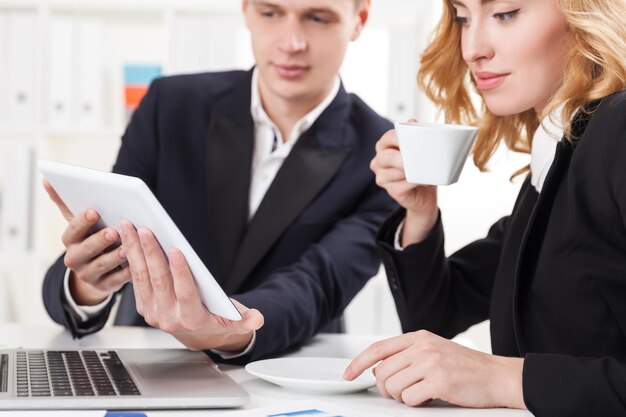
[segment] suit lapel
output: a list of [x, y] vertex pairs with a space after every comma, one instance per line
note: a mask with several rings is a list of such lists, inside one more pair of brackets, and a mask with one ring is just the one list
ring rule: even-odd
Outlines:
[[[520, 246], [513, 284], [513, 321], [515, 336], [519, 353], [523, 357], [527, 351], [523, 339], [524, 333], [521, 320], [519, 301], [525, 298], [524, 294], [529, 288], [532, 282], [548, 222], [552, 213], [552, 208], [563, 178], [567, 174], [573, 153], [577, 142], [583, 134], [590, 119], [589, 115], [579, 112], [572, 122], [572, 141], [563, 138], [557, 146], [555, 158], [546, 178], [543, 186], [530, 215]], [[590, 108], [594, 109], [599, 103], [595, 102], [590, 104]]]
[[248, 200], [252, 159], [254, 130], [253, 123], [250, 113], [250, 82], [235, 86], [231, 92], [216, 103], [209, 121], [207, 137], [207, 181], [208, 187], [210, 236], [212, 240], [213, 258], [217, 267], [213, 272], [216, 279], [223, 287], [230, 271], [246, 229], [248, 218]]
[[226, 293], [235, 293], [254, 268], [289, 226], [333, 177], [349, 152], [349, 147], [342, 142], [347, 116], [349, 98], [342, 87], [336, 98], [309, 130], [300, 137], [271, 184], [247, 230], [240, 247], [230, 275], [225, 285]]

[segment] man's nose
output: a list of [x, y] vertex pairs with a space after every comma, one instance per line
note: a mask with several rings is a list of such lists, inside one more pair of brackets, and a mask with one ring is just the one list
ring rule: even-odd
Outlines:
[[289, 17], [286, 22], [280, 45], [280, 47], [284, 52], [293, 53], [304, 51], [307, 47], [307, 43], [305, 34], [301, 24], [297, 17]]

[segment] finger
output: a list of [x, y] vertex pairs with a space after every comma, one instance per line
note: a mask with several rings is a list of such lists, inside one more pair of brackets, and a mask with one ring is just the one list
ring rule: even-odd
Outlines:
[[168, 253], [169, 263], [173, 278], [173, 287], [179, 310], [181, 319], [187, 323], [202, 319], [203, 321], [207, 314], [207, 310], [202, 303], [197, 288], [193, 275], [182, 252], [176, 248], [172, 248]]
[[344, 372], [344, 379], [349, 380], [353, 380], [361, 374], [367, 369], [378, 362], [391, 356], [407, 348], [411, 343], [410, 338], [405, 335], [401, 335], [374, 343], [353, 359]]
[[385, 149], [390, 148], [394, 148], [399, 149], [399, 143], [396, 134], [395, 130], [390, 130], [386, 132], [376, 144], [375, 148], [377, 153]]
[[125, 284], [131, 280], [131, 274], [130, 269], [128, 265], [122, 267], [114, 269], [114, 270], [103, 276], [94, 284], [94, 287], [103, 292], [109, 293], [113, 293], [119, 291]]
[[[399, 370], [386, 378], [384, 382], [384, 388], [389, 395], [398, 401], [403, 401], [402, 395], [404, 391], [411, 387], [413, 385], [420, 383], [423, 379], [422, 371], [418, 366], [412, 365]], [[378, 371], [377, 373], [377, 383], [378, 381]]]
[[415, 383], [411, 384], [403, 390], [400, 396], [400, 401], [410, 406], [416, 407], [426, 404], [438, 396], [437, 395], [432, 384], [425, 379]]
[[239, 323], [245, 330], [250, 331], [259, 329], [263, 326], [264, 322], [264, 318], [262, 314], [256, 309], [252, 309], [248, 308], [236, 300], [232, 299], [231, 300], [235, 306], [242, 315], [242, 319]]
[[73, 214], [53, 188], [51, 184], [44, 178], [42, 181], [43, 186], [50, 198], [57, 206], [60, 210], [64, 218], [69, 222], [74, 216]]
[[376, 366], [375, 371], [376, 382], [379, 390], [383, 396], [388, 397], [393, 396], [386, 387], [387, 380], [399, 372], [405, 369], [411, 365], [411, 359], [409, 355], [403, 353], [407, 351], [403, 351], [384, 360]]
[[379, 153], [377, 156], [377, 166], [380, 168], [387, 168], [404, 169], [400, 151], [394, 148], [387, 148]]
[[387, 187], [387, 185], [398, 182], [405, 182], [405, 174], [403, 170], [398, 169], [388, 168], [389, 169], [382, 170], [377, 174], [376, 179], [376, 183], [381, 187]]
[[126, 257], [124, 251], [121, 247], [108, 252], [100, 252], [100, 255], [83, 264], [74, 265], [80, 258], [73, 252], [79, 250], [79, 245], [70, 248], [66, 254], [65, 259], [66, 266], [75, 271], [81, 280], [95, 285], [103, 276], [116, 271], [121, 265], [126, 263]]
[[411, 183], [406, 182], [406, 180], [400, 180], [386, 184], [386, 188], [389, 194], [393, 196], [403, 196], [419, 186], [419, 185]]
[[70, 220], [61, 237], [61, 240], [66, 247], [80, 243], [88, 236], [91, 229], [98, 221], [100, 218], [97, 211], [91, 208], [84, 211], [77, 216], [75, 216]]
[[84, 265], [90, 263], [94, 263], [90, 267], [88, 273], [98, 277], [114, 268], [122, 262], [117, 261], [119, 257], [116, 252], [113, 257], [101, 257], [107, 249], [116, 243], [119, 239], [119, 234], [114, 228], [106, 228], [86, 238], [79, 243], [75, 243], [68, 245], [65, 257], [65, 263], [68, 268], [76, 271]]
[[139, 228], [138, 233], [143, 250], [149, 275], [157, 313], [159, 317], [164, 316], [170, 317], [175, 314], [176, 299], [173, 286], [172, 274], [167, 260], [160, 245], [151, 231], [145, 228]]
[[152, 288], [148, 271], [142, 247], [135, 227], [128, 221], [121, 221], [122, 235], [122, 241], [129, 264], [138, 312], [145, 317], [145, 314], [151, 314], [154, 306]]

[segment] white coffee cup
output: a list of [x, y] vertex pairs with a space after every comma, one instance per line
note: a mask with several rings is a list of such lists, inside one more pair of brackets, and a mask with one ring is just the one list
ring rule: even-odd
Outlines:
[[477, 135], [479, 128], [461, 125], [396, 122], [395, 126], [405, 173], [406, 180], [411, 183], [429, 185], [449, 185], [457, 181]]

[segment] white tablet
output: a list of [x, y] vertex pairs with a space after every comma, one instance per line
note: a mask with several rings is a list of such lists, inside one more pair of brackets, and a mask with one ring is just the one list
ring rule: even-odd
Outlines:
[[39, 159], [38, 168], [72, 212], [76, 214], [90, 208], [96, 209], [101, 218], [97, 228], [112, 227], [121, 232], [120, 222], [127, 219], [137, 227], [145, 227], [151, 230], [165, 252], [172, 248], [178, 248], [184, 255], [194, 277], [203, 304], [214, 314], [232, 320], [241, 320], [241, 315], [206, 267], [183, 235], [145, 183], [140, 178], [68, 165]]

